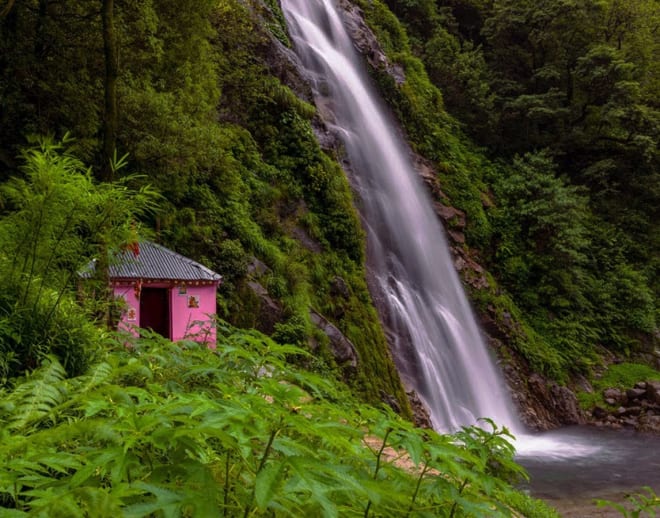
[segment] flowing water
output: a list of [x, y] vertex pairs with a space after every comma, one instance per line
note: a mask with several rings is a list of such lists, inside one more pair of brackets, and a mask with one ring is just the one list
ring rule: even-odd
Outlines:
[[326, 122], [341, 138], [360, 202], [360, 211], [367, 231], [369, 260], [374, 280], [372, 288], [388, 332], [397, 365], [404, 379], [413, 386], [429, 408], [434, 427], [440, 431], [454, 430], [463, 425], [473, 425], [478, 417], [488, 417], [512, 430], [518, 437], [516, 444], [520, 460], [532, 474], [531, 491], [552, 499], [568, 494], [587, 499], [598, 488], [628, 490], [647, 484], [656, 487], [660, 482], [660, 439], [641, 436], [626, 437], [593, 430], [576, 429], [536, 435], [525, 432], [512, 410], [510, 398], [483, 341], [450, 257], [442, 228], [432, 208], [430, 199], [413, 166], [410, 152], [368, 80], [361, 56], [355, 50], [332, 0], [281, 0], [290, 33], [319, 108]]
[[[621, 517], [620, 513], [610, 508], [595, 508], [593, 501], [597, 499], [627, 503], [629, 494], [640, 492], [642, 487], [649, 487], [660, 496], [660, 437], [623, 430], [612, 430], [583, 427], [571, 427], [542, 434], [542, 439], [552, 444], [583, 445], [567, 457], [555, 455], [553, 449], [528, 452], [517, 460], [527, 469], [531, 480], [523, 486], [535, 496], [549, 501], [565, 518], [606, 517]], [[595, 448], [586, 455], [584, 445], [590, 445]], [[660, 513], [660, 507], [655, 511]]]
[[428, 195], [412, 164], [410, 151], [398, 133], [367, 77], [362, 58], [355, 50], [332, 0], [282, 0], [282, 5], [296, 50], [303, 63], [318, 105], [324, 107], [324, 114], [341, 138], [354, 176], [353, 181], [361, 201], [361, 213], [367, 229], [369, 254], [377, 292], [374, 296], [384, 310], [383, 317], [391, 334], [391, 344], [397, 365], [404, 379], [413, 386], [429, 408], [434, 427], [439, 430], [454, 430], [463, 425], [475, 424], [477, 418], [486, 417], [515, 430], [521, 428], [511, 408], [510, 400], [482, 338], [450, 257], [442, 228], [433, 209]]

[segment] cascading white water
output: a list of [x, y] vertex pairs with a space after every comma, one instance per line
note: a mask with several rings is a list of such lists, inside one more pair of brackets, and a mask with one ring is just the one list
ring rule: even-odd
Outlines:
[[369, 260], [376, 280], [376, 297], [385, 311], [383, 317], [392, 333], [393, 351], [401, 374], [417, 391], [429, 408], [434, 428], [445, 431], [476, 423], [477, 418], [487, 417], [516, 431], [522, 427], [511, 409], [510, 400], [485, 345], [451, 260], [443, 230], [432, 208], [431, 202], [412, 164], [409, 150], [391, 123], [366, 75], [362, 59], [355, 50], [332, 0], [280, 0], [297, 53], [305, 67], [317, 101], [335, 119], [327, 122], [335, 128], [342, 138], [361, 202], [361, 211], [368, 233]]

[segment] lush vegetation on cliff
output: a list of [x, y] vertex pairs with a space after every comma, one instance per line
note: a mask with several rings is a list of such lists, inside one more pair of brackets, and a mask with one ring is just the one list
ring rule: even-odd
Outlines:
[[391, 61], [403, 66], [407, 81], [399, 87], [383, 70], [374, 74], [404, 125], [415, 149], [436, 164], [445, 201], [467, 212], [466, 240], [492, 272], [491, 289], [472, 294], [479, 307], [503, 324], [513, 315], [520, 325], [506, 330], [516, 347], [539, 369], [561, 379], [576, 371], [586, 371], [598, 358], [601, 346], [623, 356], [652, 350], [657, 345], [660, 178], [658, 79], [660, 13], [654, 0], [630, 2], [608, 1], [528, 2], [508, 1], [376, 0], [359, 2]]
[[[224, 276], [220, 300], [220, 316], [245, 328], [257, 327], [284, 342], [305, 345], [311, 336], [317, 347], [317, 362], [330, 372], [349, 378], [355, 390], [374, 403], [387, 396], [409, 415], [407, 400], [400, 384], [365, 284], [363, 236], [345, 177], [335, 161], [320, 150], [310, 125], [316, 109], [298, 98], [277, 76], [290, 74], [289, 65], [276, 58], [271, 30], [285, 40], [282, 20], [260, 3], [242, 1], [115, 3], [113, 11], [114, 40], [108, 40], [97, 3], [86, 1], [54, 2], [43, 0], [13, 3], [0, 18], [0, 97], [2, 120], [0, 127], [0, 178], [8, 180], [26, 165], [20, 155], [31, 135], [72, 136], [65, 153], [89, 163], [98, 180], [122, 180], [129, 170], [141, 172], [130, 181], [133, 187], [149, 185], [162, 194], [158, 209], [142, 219], [143, 228], [151, 228], [159, 241], [210, 266]], [[332, 321], [354, 344], [360, 357], [356, 373], [335, 363], [326, 336], [313, 328], [308, 314], [312, 308]], [[115, 88], [116, 114], [108, 114], [105, 99], [109, 84], [104, 46], [115, 42], [119, 56]], [[119, 157], [126, 153], [129, 167], [117, 170], [107, 166], [116, 156], [107, 157], [107, 118], [116, 116], [117, 124], [112, 138]], [[266, 268], [247, 268], [256, 256]]]

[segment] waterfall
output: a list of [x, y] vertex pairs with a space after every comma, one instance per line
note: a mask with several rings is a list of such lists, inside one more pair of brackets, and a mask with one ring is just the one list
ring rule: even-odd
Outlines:
[[369, 260], [374, 280], [372, 289], [381, 309], [381, 316], [390, 332], [392, 350], [401, 375], [418, 393], [429, 409], [434, 427], [442, 431], [454, 430], [464, 425], [476, 424], [477, 418], [486, 417], [515, 430], [521, 428], [512, 410], [509, 396], [484, 343], [452, 262], [442, 227], [432, 207], [431, 200], [412, 163], [410, 150], [399, 134], [369, 81], [361, 56], [357, 53], [332, 0], [280, 0], [296, 51], [304, 66], [318, 105], [330, 112], [325, 120], [341, 137], [353, 175], [353, 183], [360, 200], [360, 211], [367, 231]]

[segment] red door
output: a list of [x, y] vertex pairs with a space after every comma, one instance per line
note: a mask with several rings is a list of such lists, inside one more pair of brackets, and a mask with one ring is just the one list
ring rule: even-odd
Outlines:
[[171, 338], [169, 291], [167, 288], [142, 288], [140, 295], [140, 327], [151, 329], [166, 338]]

